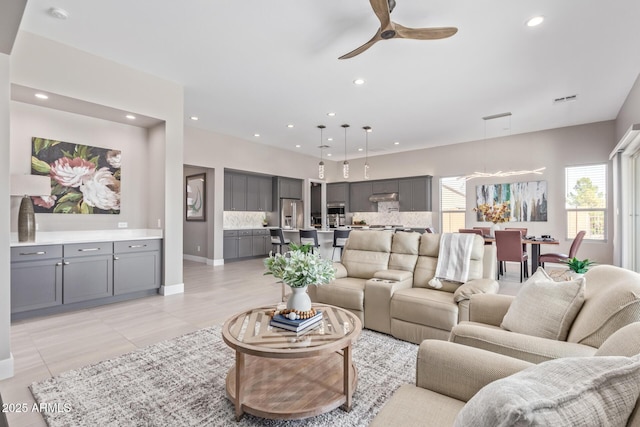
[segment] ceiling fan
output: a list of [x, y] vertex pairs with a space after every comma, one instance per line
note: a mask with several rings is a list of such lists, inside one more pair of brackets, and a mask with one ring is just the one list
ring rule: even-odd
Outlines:
[[407, 28], [390, 20], [390, 14], [393, 10], [396, 4], [395, 0], [370, 0], [371, 5], [376, 15], [380, 21], [381, 26], [371, 40], [354, 50], [338, 58], [341, 59], [348, 59], [360, 54], [377, 42], [381, 40], [387, 40], [395, 38], [400, 38], [424, 40], [442, 39], [453, 36], [459, 29], [452, 27], [426, 28]]

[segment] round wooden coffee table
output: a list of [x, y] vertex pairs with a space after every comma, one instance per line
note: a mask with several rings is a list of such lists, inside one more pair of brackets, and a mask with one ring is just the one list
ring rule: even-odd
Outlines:
[[270, 318], [267, 313], [276, 307], [257, 308], [235, 315], [226, 321], [222, 331], [223, 339], [236, 353], [236, 363], [228, 373], [226, 381], [227, 396], [234, 402], [236, 419], [240, 419], [245, 412], [260, 417], [272, 419], [300, 419], [324, 413], [341, 406], [345, 411], [350, 411], [352, 404], [352, 396], [357, 383], [357, 371], [352, 361], [352, 344], [361, 332], [361, 322], [353, 313], [338, 307], [314, 303], [313, 308], [323, 311], [323, 320], [309, 330], [297, 333], [270, 326]]

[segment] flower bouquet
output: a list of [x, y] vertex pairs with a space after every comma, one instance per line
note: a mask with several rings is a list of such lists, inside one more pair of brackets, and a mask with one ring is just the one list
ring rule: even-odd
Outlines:
[[494, 223], [494, 224], [507, 222], [510, 221], [510, 215], [509, 217], [510, 209], [508, 202], [504, 202], [500, 204], [495, 204], [491, 206], [487, 204], [481, 204], [477, 207], [473, 209], [476, 212], [480, 212], [482, 216], [484, 221], [488, 221]]

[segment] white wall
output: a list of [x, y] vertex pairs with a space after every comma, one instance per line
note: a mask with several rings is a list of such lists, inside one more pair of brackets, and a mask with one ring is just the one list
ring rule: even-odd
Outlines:
[[640, 73], [636, 81], [619, 112], [616, 122], [616, 142], [620, 140], [632, 125], [640, 123]]
[[[12, 174], [31, 174], [32, 136], [122, 151], [121, 204], [121, 211], [119, 215], [80, 215], [58, 214], [36, 214], [36, 220], [40, 231], [88, 230], [117, 228], [118, 222], [128, 222], [128, 228], [149, 228], [147, 221], [147, 212], [149, 208], [147, 187], [149, 170], [154, 165], [148, 161], [148, 142], [146, 129], [14, 101], [11, 105], [11, 140], [10, 160]], [[11, 223], [12, 231], [17, 231], [17, 217], [20, 201], [20, 197], [11, 197]]]

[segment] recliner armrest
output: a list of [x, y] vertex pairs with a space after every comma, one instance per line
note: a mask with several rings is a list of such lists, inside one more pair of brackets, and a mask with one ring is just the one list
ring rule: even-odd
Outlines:
[[515, 297], [514, 296], [499, 294], [476, 294], [471, 296], [469, 307], [469, 321], [496, 326], [500, 326], [502, 321]]
[[463, 300], [470, 299], [472, 295], [481, 294], [497, 294], [499, 288], [499, 284], [496, 280], [490, 279], [475, 279], [469, 281], [458, 287], [454, 293], [454, 301], [459, 302]]
[[484, 386], [494, 381], [510, 375], [534, 365], [522, 360], [476, 348], [439, 340], [425, 340], [419, 346], [417, 359], [416, 386], [424, 388], [466, 402]]
[[413, 280], [413, 273], [409, 271], [401, 270], [382, 270], [375, 273], [373, 277], [378, 279], [398, 281], [398, 282], [403, 281], [410, 279]]

